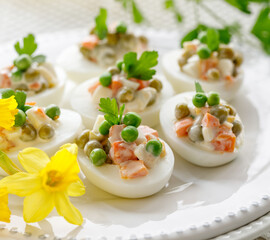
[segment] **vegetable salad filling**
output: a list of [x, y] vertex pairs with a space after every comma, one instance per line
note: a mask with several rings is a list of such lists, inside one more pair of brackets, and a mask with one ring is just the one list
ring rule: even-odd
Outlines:
[[119, 110], [115, 99], [105, 98], [100, 99], [100, 111], [105, 113], [105, 115], [98, 115], [94, 126], [92, 130], [84, 130], [79, 136], [76, 141], [78, 146], [81, 148], [95, 166], [101, 166], [105, 164], [114, 164], [119, 166], [121, 177], [124, 179], [132, 179], [142, 177], [148, 175], [150, 169], [154, 167], [157, 161], [162, 159], [166, 154], [164, 144], [159, 139], [157, 131], [147, 126], [141, 125], [141, 119], [139, 115], [133, 112], [129, 112], [122, 117], [124, 111], [125, 105], [121, 106]]
[[137, 53], [133, 52], [125, 54], [123, 61], [118, 62], [116, 67], [110, 67], [107, 72], [100, 76], [99, 81], [90, 86], [89, 91], [92, 95], [92, 101], [97, 104], [98, 104], [101, 98], [105, 98], [107, 97], [116, 99], [118, 104], [121, 105], [125, 104], [126, 111], [142, 112], [149, 106], [153, 105], [156, 101], [163, 86], [161, 81], [152, 76], [157, 72], [151, 68], [156, 67], [157, 63], [158, 53], [154, 51], [145, 51], [137, 61]]
[[14, 90], [22, 90], [27, 92], [29, 96], [42, 92], [47, 89], [52, 88], [55, 86], [57, 80], [56, 78], [56, 74], [51, 64], [47, 63], [45, 55], [33, 55], [37, 48], [34, 35], [30, 34], [23, 39], [23, 45], [21, 46], [19, 42], [14, 45], [15, 49], [19, 56], [14, 60], [14, 64], [8, 67], [4, 68], [0, 70], [0, 88], [11, 88]]
[[176, 120], [174, 124], [176, 134], [179, 138], [186, 137], [191, 141], [205, 149], [212, 151], [229, 152], [233, 152], [238, 145], [238, 137], [241, 133], [243, 128], [242, 124], [237, 116], [236, 110], [231, 106], [220, 101], [219, 93], [211, 92], [206, 95], [197, 81], [196, 84], [196, 93], [192, 100], [192, 104], [182, 103], [177, 104], [175, 111], [175, 116]]
[[238, 76], [241, 64], [242, 64], [243, 60], [242, 54], [231, 47], [228, 44], [227, 37], [225, 42], [221, 35], [216, 29], [208, 28], [200, 32], [197, 39], [190, 41], [183, 41], [183, 48], [180, 56], [178, 60], [178, 64], [182, 72], [183, 72], [192, 77], [200, 79], [206, 81], [214, 82], [221, 81], [234, 82], [234, 79]]
[[134, 34], [127, 32], [127, 25], [123, 22], [107, 27], [106, 21], [107, 19], [107, 10], [101, 7], [99, 15], [95, 19], [96, 25], [91, 31], [89, 36], [85, 40], [81, 42], [80, 46], [80, 50], [84, 57], [102, 66], [109, 66], [115, 64], [117, 60], [122, 58], [125, 53], [132, 51], [141, 52], [147, 48], [147, 40], [145, 37], [141, 36], [136, 37]]
[[23, 148], [26, 143], [36, 141], [40, 142], [44, 141], [48, 141], [54, 137], [55, 133], [58, 123], [57, 119], [58, 119], [60, 115], [60, 111], [59, 107], [53, 104], [45, 108], [39, 107], [33, 102], [26, 102], [26, 93], [22, 91], [15, 91], [11, 89], [2, 89], [0, 92], [2, 99], [6, 99], [14, 96], [17, 103], [18, 112], [15, 116], [15, 122], [13, 127], [9, 130], [0, 127], [0, 150], [7, 152], [13, 151], [19, 148]]

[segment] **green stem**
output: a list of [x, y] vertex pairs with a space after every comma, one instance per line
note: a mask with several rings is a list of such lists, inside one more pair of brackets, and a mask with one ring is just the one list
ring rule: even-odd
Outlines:
[[11, 160], [5, 153], [0, 150], [0, 168], [2, 168], [7, 174], [12, 175], [18, 172], [20, 172], [20, 170]]

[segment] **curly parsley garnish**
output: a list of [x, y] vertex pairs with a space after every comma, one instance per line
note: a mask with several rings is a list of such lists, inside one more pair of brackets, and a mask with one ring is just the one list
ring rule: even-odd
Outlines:
[[113, 99], [107, 98], [101, 98], [100, 101], [99, 107], [100, 107], [99, 111], [105, 113], [105, 114], [104, 118], [112, 125], [117, 125], [121, 124], [123, 114], [125, 107], [124, 103], [118, 110], [118, 106], [116, 101], [113, 97]]
[[154, 51], [145, 51], [137, 61], [137, 53], [133, 52], [130, 52], [124, 55], [123, 61], [124, 65], [124, 70], [127, 74], [128, 79], [129, 78], [136, 78], [142, 80], [150, 80], [152, 77], [156, 72], [157, 71], [151, 68], [155, 67], [158, 63], [158, 52]]

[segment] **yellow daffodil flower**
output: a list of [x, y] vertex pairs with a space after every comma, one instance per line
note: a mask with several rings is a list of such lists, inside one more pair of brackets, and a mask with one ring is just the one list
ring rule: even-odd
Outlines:
[[0, 221], [9, 223], [10, 221], [10, 217], [11, 213], [8, 207], [8, 192], [6, 188], [0, 188]]
[[9, 97], [11, 98], [4, 99], [0, 99], [0, 127], [9, 130], [14, 126], [15, 120], [15, 116], [18, 112], [17, 105], [17, 103], [14, 96]]
[[66, 144], [50, 159], [44, 152], [36, 148], [27, 148], [20, 152], [18, 156], [19, 161], [27, 172], [19, 172], [5, 178], [0, 181], [0, 187], [6, 187], [8, 192], [8, 193], [15, 194], [21, 197], [25, 197], [24, 201], [23, 216], [25, 221], [29, 223], [33, 222], [37, 222], [47, 217], [50, 212], [56, 207], [58, 214], [64, 217], [69, 222], [73, 224], [80, 225], [82, 224], [83, 220], [82, 216], [78, 209], [71, 204], [69, 197], [82, 196], [85, 192], [85, 188], [78, 175], [80, 169], [77, 160], [77, 144]]

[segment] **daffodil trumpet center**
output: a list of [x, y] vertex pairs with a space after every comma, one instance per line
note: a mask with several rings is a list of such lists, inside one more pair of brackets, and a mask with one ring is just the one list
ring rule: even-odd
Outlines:
[[64, 181], [64, 178], [62, 173], [56, 170], [48, 170], [50, 171], [46, 171], [43, 175], [43, 186], [46, 191], [50, 192], [54, 192], [61, 191], [65, 189], [70, 185]]

